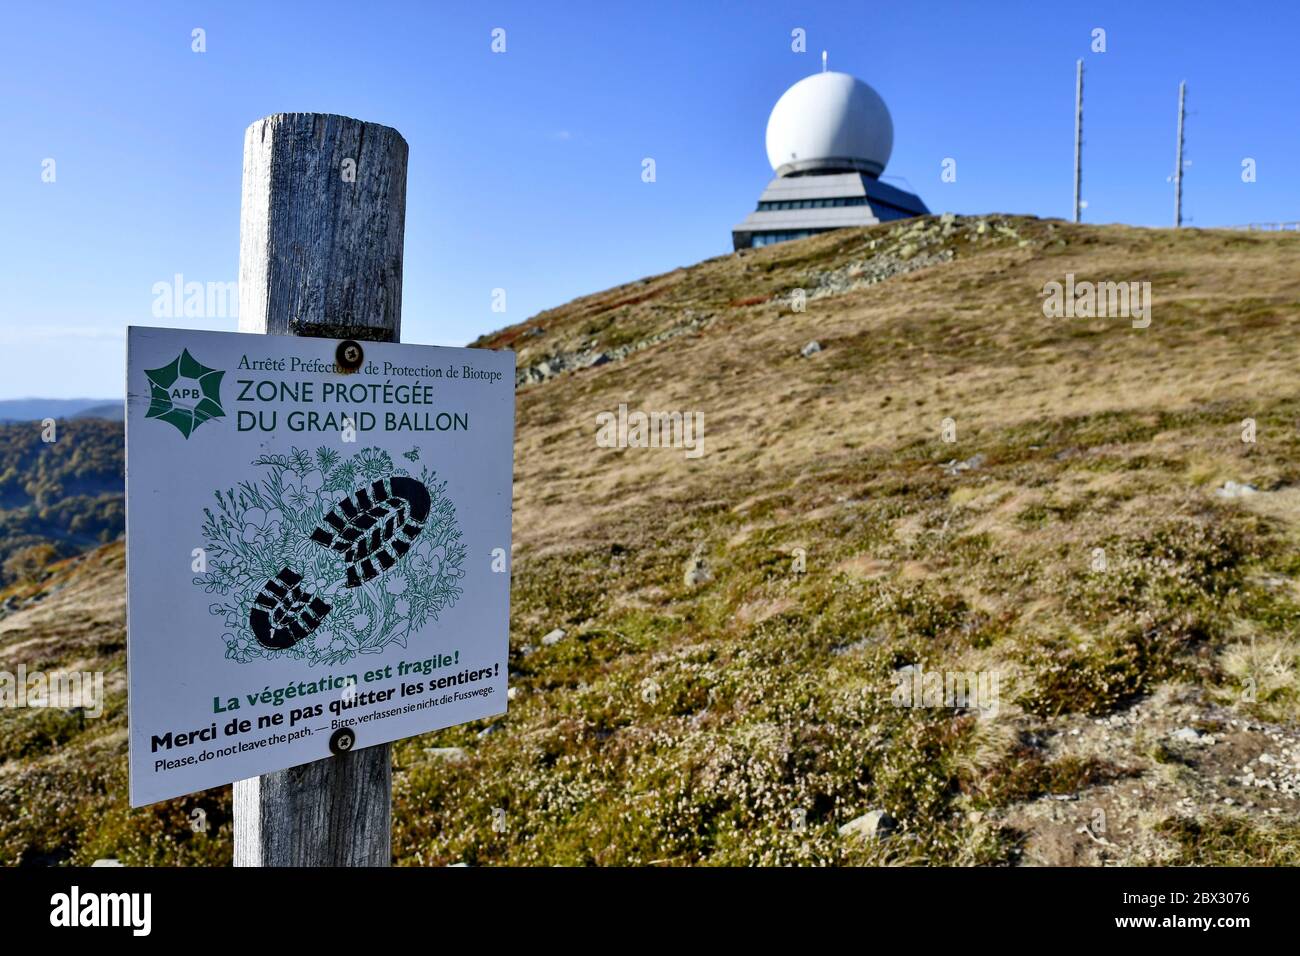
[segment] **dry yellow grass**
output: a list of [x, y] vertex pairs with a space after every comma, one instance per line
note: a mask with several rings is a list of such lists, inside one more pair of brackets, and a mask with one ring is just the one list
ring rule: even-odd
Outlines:
[[[619, 322], [652, 322], [643, 313], [683, 299], [711, 304], [714, 317], [706, 331], [639, 352], [633, 359], [563, 376], [520, 391], [516, 499], [518, 541], [522, 547], [569, 537], [591, 523], [592, 514], [619, 507], [626, 493], [648, 496], [705, 493], [740, 470], [761, 472], [786, 463], [852, 455], [854, 448], [898, 448], [935, 439], [945, 416], [956, 419], [960, 449], [990, 430], [1104, 412], [1167, 413], [1225, 400], [1244, 405], [1292, 393], [1300, 343], [1284, 331], [1300, 309], [1300, 237], [1260, 234], [1088, 227], [1014, 220], [1030, 246], [1009, 242], [989, 248], [956, 241], [957, 259], [855, 292], [811, 300], [803, 314], [773, 304], [734, 309], [725, 303], [798, 285], [801, 279], [870, 253], [865, 244], [885, 230], [831, 234], [799, 243], [803, 269], [786, 266], [791, 250], [777, 245], [649, 280], [656, 298], [626, 307]], [[632, 408], [703, 411], [707, 453], [694, 462], [672, 454], [611, 456], [591, 454], [596, 415], [624, 402]], [[1081, 278], [1151, 280], [1154, 300], [1152, 326], [1137, 331], [1122, 319], [1048, 320], [1042, 315], [1041, 287], [1068, 274]], [[528, 338], [519, 365], [541, 357], [544, 346], [574, 344], [587, 311], [577, 307], [539, 316], [545, 335]], [[1224, 417], [1220, 472], [1241, 456], [1238, 421]], [[826, 350], [808, 359], [798, 358], [799, 348], [815, 338]], [[613, 301], [631, 299], [639, 284], [605, 293]], [[725, 302], [704, 298], [716, 288]]]

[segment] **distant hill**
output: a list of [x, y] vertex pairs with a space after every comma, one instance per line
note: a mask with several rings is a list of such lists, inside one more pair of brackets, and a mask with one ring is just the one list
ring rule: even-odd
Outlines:
[[[1300, 865], [1296, 769], [1300, 753], [1300, 335], [1300, 234], [1092, 226], [1005, 216], [943, 216], [850, 229], [725, 256], [584, 297], [479, 340], [518, 354], [508, 714], [394, 744], [392, 855], [412, 865], [606, 864]], [[127, 802], [123, 547], [117, 541], [57, 565], [45, 580], [0, 590], [0, 660], [5, 668], [103, 670], [108, 700], [100, 720], [52, 709], [0, 708], [0, 863], [228, 864], [232, 855], [229, 786], [132, 811]], [[58, 449], [32, 446], [30, 426], [0, 428], [0, 466], [14, 468], [0, 504], [33, 521], [72, 490], [111, 506], [120, 471], [120, 425], [72, 421]], [[1122, 318], [1047, 318], [1044, 287], [1067, 278], [1151, 283], [1150, 327]], [[702, 450], [600, 443], [598, 415], [702, 415]], [[220, 668], [222, 644], [179, 624], [174, 635]], [[966, 700], [968, 674], [988, 697]], [[207, 832], [191, 829], [193, 810], [203, 809]]]
[[53, 442], [43, 442], [40, 428], [32, 422], [0, 424], [0, 566], [13, 551], [28, 545], [49, 541], [65, 556], [117, 539], [124, 529], [124, 453], [122, 424], [91, 418], [62, 421]]
[[86, 417], [122, 421], [124, 404], [121, 400], [86, 398], [61, 399], [26, 398], [24, 399], [0, 400], [0, 423], [38, 421], [46, 418], [65, 419], [76, 417]]
[[78, 412], [70, 417], [74, 419], [97, 419], [120, 422], [124, 421], [125, 415], [125, 403], [121, 401], [113, 401], [94, 405]]

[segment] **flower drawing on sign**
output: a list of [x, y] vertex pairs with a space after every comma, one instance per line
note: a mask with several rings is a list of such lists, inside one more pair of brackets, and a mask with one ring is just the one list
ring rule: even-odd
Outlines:
[[273, 509], [269, 512], [261, 508], [249, 508], [244, 514], [244, 525], [241, 537], [245, 543], [254, 544], [263, 544], [272, 536], [278, 533], [282, 525], [283, 513], [278, 509]]
[[202, 528], [209, 568], [192, 582], [221, 598], [208, 609], [224, 622], [225, 658], [243, 662], [286, 655], [313, 664], [340, 664], [362, 654], [378, 653], [394, 642], [405, 648], [411, 635], [460, 598], [466, 552], [454, 507], [434, 473], [424, 467], [417, 476], [397, 467], [386, 450], [368, 447], [347, 458], [324, 446], [314, 453], [295, 448], [287, 455], [264, 455], [251, 464], [267, 470], [261, 479], [242, 482], [237, 488], [215, 491], [216, 508], [205, 508]]
[[307, 510], [327, 500], [327, 493], [323, 490], [324, 478], [322, 473], [318, 468], [301, 475], [290, 471], [285, 477], [285, 501], [297, 510]]

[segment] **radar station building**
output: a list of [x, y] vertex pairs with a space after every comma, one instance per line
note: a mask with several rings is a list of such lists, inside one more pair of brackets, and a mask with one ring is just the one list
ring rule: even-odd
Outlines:
[[822, 71], [793, 84], [779, 99], [769, 117], [766, 133], [766, 151], [775, 175], [760, 197], [756, 209], [731, 231], [736, 251], [805, 237], [835, 229], [863, 226], [930, 213], [918, 196], [880, 180], [893, 148], [892, 118], [882, 98], [871, 86], [846, 73]]

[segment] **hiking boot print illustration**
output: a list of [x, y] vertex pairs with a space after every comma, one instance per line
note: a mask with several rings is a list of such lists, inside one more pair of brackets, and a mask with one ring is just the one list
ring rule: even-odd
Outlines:
[[[429, 517], [431, 500], [427, 487], [420, 481], [406, 476], [389, 476], [377, 480], [340, 501], [311, 533], [310, 541], [340, 554], [348, 563], [344, 587], [357, 588], [393, 567], [410, 549]], [[248, 619], [255, 638], [263, 647], [275, 650], [288, 649], [312, 634], [319, 627], [333, 606], [303, 587], [303, 576], [291, 567], [285, 567], [266, 583], [255, 599]]]

